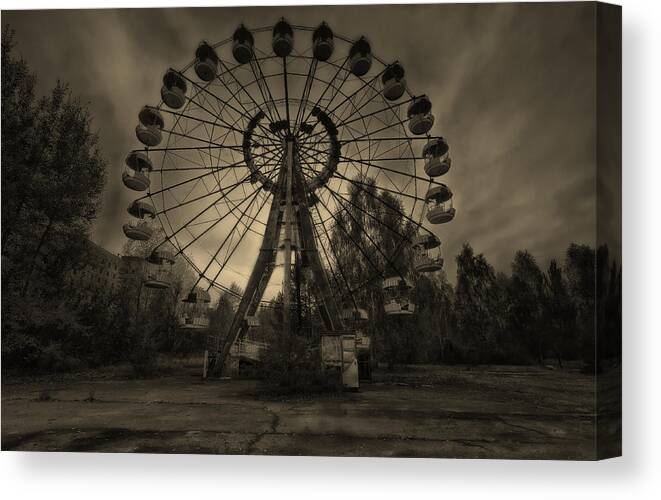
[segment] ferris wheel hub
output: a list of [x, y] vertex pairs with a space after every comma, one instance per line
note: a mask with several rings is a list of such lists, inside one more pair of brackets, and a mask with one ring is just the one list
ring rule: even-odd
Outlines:
[[[261, 109], [248, 121], [243, 136], [242, 148], [245, 162], [250, 171], [250, 183], [255, 184], [261, 184], [265, 190], [275, 192], [277, 185], [265, 173], [260, 163], [261, 149], [265, 139], [279, 143], [283, 151], [287, 151], [288, 144], [293, 144], [295, 152], [309, 139], [319, 139], [325, 150], [315, 157], [307, 159], [319, 166], [317, 171], [305, 181], [308, 193], [312, 193], [316, 190], [326, 185], [336, 172], [340, 159], [341, 144], [338, 139], [338, 129], [328, 112], [315, 105], [310, 111], [310, 115], [317, 119], [315, 123], [301, 122], [298, 126], [287, 119], [270, 120], [266, 125], [267, 113]], [[314, 132], [316, 122], [322, 126], [322, 131]], [[272, 134], [268, 138], [263, 134]]]

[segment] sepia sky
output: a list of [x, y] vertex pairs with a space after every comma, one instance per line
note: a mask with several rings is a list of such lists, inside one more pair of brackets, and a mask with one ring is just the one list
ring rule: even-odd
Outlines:
[[95, 230], [95, 240], [113, 252], [119, 252], [124, 239], [121, 229], [127, 203], [135, 196], [123, 187], [120, 177], [126, 153], [138, 145], [134, 133], [137, 112], [143, 104], [157, 103], [164, 69], [182, 67], [192, 59], [194, 50], [201, 39], [216, 41], [229, 37], [240, 22], [253, 27], [272, 24], [283, 15], [293, 24], [316, 25], [323, 19], [337, 32], [355, 38], [364, 34], [369, 38], [374, 52], [384, 59], [402, 61], [412, 90], [430, 95], [436, 120], [433, 132], [448, 138], [454, 163], [444, 180], [454, 191], [457, 216], [453, 222], [433, 228], [442, 241], [448, 276], [453, 282], [456, 269], [454, 257], [467, 241], [499, 270], [508, 272], [514, 251], [527, 248], [545, 266], [552, 257], [562, 258], [569, 241], [595, 244], [595, 59], [593, 3], [563, 4], [518, 4], [356, 7], [285, 7], [269, 8], [2, 12], [2, 23], [16, 29], [17, 50], [38, 74], [40, 92], [46, 92], [60, 77], [90, 106], [110, 168], [104, 217]]

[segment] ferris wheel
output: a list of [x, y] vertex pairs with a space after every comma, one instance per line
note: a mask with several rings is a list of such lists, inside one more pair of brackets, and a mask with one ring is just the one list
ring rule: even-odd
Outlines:
[[[129, 152], [122, 180], [128, 188], [145, 193], [129, 205], [128, 213], [135, 219], [123, 227], [127, 237], [139, 240], [152, 239], [157, 219], [164, 235], [151, 255], [147, 287], [167, 288], [167, 268], [177, 254], [184, 257], [198, 276], [188, 302], [208, 301], [211, 290], [235, 294], [239, 303], [229, 336], [232, 341], [240, 337], [258, 307], [268, 305], [275, 292], [283, 290], [285, 318], [288, 322], [292, 265], [306, 267], [326, 329], [340, 330], [349, 304], [349, 317], [365, 313], [353, 299], [360, 284], [351, 284], [341, 276], [339, 250], [331, 235], [343, 231], [370, 268], [370, 280], [380, 280], [386, 296], [386, 314], [411, 314], [415, 309], [409, 297], [408, 271], [396, 262], [404, 246], [413, 249], [416, 272], [435, 272], [443, 266], [440, 254], [432, 254], [441, 242], [425, 225], [449, 222], [455, 215], [450, 187], [436, 180], [452, 167], [447, 141], [431, 133], [434, 122], [430, 98], [409, 89], [403, 64], [378, 58], [365, 36], [354, 40], [334, 33], [325, 22], [316, 27], [295, 26], [282, 19], [274, 25], [251, 30], [241, 24], [230, 37], [217, 43], [200, 42], [193, 61], [181, 69], [168, 69], [164, 74], [160, 103], [141, 108], [135, 136], [145, 146]], [[351, 197], [358, 191], [379, 208], [393, 211], [408, 229], [395, 231], [398, 245], [383, 249], [377, 240], [351, 238], [344, 224], [358, 208]], [[242, 294], [229, 287], [238, 283]]]

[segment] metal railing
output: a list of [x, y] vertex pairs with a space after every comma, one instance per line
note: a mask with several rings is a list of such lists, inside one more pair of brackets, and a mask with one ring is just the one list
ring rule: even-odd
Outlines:
[[230, 350], [230, 354], [234, 356], [240, 356], [254, 360], [259, 360], [261, 356], [261, 351], [269, 345], [264, 342], [254, 341], [246, 339], [241, 339], [233, 344]]

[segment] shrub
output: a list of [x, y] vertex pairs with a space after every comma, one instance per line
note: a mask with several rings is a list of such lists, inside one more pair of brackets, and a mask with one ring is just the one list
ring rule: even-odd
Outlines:
[[261, 359], [262, 364], [258, 374], [268, 392], [279, 394], [310, 394], [335, 391], [340, 389], [336, 379], [323, 372], [318, 349], [314, 349], [306, 339], [296, 335], [289, 335], [282, 333], [274, 333], [269, 336], [269, 347], [263, 351]]

